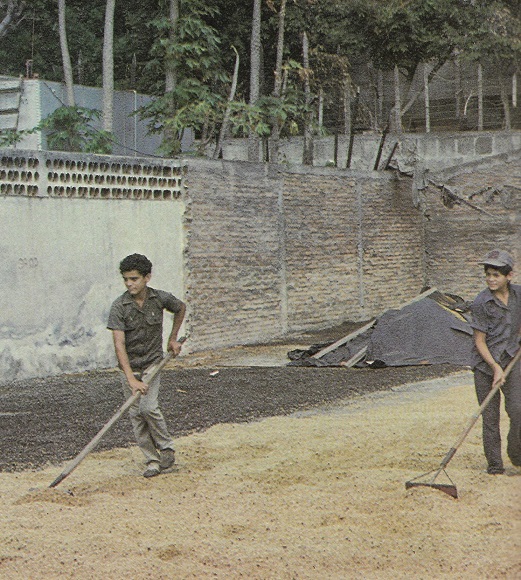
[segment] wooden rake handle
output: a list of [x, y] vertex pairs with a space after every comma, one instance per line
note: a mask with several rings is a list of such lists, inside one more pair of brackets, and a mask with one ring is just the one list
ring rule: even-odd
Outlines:
[[[51, 489], [55, 487], [69, 475], [79, 464], [98, 444], [102, 438], [122, 416], [139, 398], [141, 393], [137, 392], [126, 400], [125, 402], [96, 435], [70, 463], [66, 467], [62, 472], [49, 486]], [[165, 366], [173, 358], [173, 354], [170, 350], [162, 360], [148, 368], [142, 376], [141, 381], [149, 384], [154, 378]], [[184, 342], [184, 337], [178, 342]]]
[[[444, 469], [450, 461], [469, 433], [470, 431], [492, 399], [501, 387], [499, 384], [492, 388], [478, 409], [470, 418], [467, 425], [456, 442], [443, 459], [440, 465], [440, 471]], [[509, 375], [515, 365], [521, 358], [521, 347], [505, 369], [505, 379]]]

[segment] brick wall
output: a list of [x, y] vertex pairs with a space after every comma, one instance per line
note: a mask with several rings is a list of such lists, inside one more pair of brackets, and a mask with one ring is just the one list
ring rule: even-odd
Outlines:
[[[446, 183], [451, 190], [467, 198], [471, 196], [469, 202], [488, 213], [483, 213], [464, 204], [457, 204], [450, 208], [443, 204], [440, 190], [431, 185], [424, 193], [426, 206], [425, 235], [426, 267], [430, 284], [446, 291], [457, 294], [470, 301], [484, 286], [482, 267], [477, 264], [480, 258], [493, 248], [503, 248], [511, 252], [517, 265], [521, 263], [521, 154], [508, 156], [501, 156], [485, 164], [470, 164], [460, 168], [458, 172], [446, 173], [433, 177], [433, 181]], [[521, 277], [516, 273], [515, 281], [521, 284]]]
[[400, 179], [391, 173], [359, 173], [330, 169], [285, 167], [221, 161], [189, 160], [186, 181], [188, 238], [185, 263], [187, 296], [190, 306], [190, 326], [197, 330], [193, 337], [193, 348], [255, 342], [282, 335], [293, 330], [325, 327], [346, 320], [364, 320], [378, 315], [389, 307], [396, 306], [419, 293], [424, 283], [422, 226], [421, 213], [413, 205], [410, 179]]

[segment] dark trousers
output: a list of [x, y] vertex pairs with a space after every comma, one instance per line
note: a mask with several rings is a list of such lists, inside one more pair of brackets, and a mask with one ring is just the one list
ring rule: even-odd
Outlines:
[[[521, 366], [519, 361], [511, 371], [505, 383], [501, 388], [505, 401], [505, 409], [510, 421], [510, 426], [507, 438], [507, 453], [513, 465], [521, 466]], [[500, 418], [500, 411], [501, 395], [499, 390], [491, 400], [482, 413], [483, 437], [484, 452], [488, 463], [488, 469], [491, 471], [504, 469], [501, 451]], [[480, 406], [491, 390], [493, 377], [476, 369], [474, 369], [474, 378], [476, 393]]]

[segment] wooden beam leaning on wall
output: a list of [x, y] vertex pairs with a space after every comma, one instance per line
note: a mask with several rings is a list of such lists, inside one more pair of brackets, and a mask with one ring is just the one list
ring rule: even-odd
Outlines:
[[[362, 327], [319, 351], [313, 355], [313, 358], [319, 358], [337, 349], [373, 327], [377, 320], [378, 319], [374, 319]], [[346, 362], [341, 363], [342, 366], [349, 368], [353, 366], [363, 358], [367, 350], [367, 346], [365, 346]], [[401, 305], [398, 309], [401, 309], [409, 305], [419, 301], [427, 297], [438, 290], [435, 288], [430, 288], [414, 298]]]

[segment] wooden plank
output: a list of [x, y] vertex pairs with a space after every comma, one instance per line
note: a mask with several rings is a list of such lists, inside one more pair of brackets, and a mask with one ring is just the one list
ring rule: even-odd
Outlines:
[[[320, 358], [326, 354], [335, 350], [339, 347], [345, 344], [371, 328], [376, 323], [377, 319], [376, 318], [359, 329], [340, 339], [311, 356], [315, 358]], [[438, 290], [435, 288], [431, 288], [400, 306], [398, 310], [419, 301]]]
[[352, 367], [364, 357], [368, 349], [368, 346], [366, 345], [359, 351], [347, 361], [343, 362], [340, 363], [340, 365], [345, 367], [350, 368]]
[[371, 328], [375, 324], [376, 318], [359, 329], [342, 338], [338, 340], [334, 343], [324, 348], [318, 352], [311, 356], [315, 358], [320, 358], [325, 355], [350, 341]]

